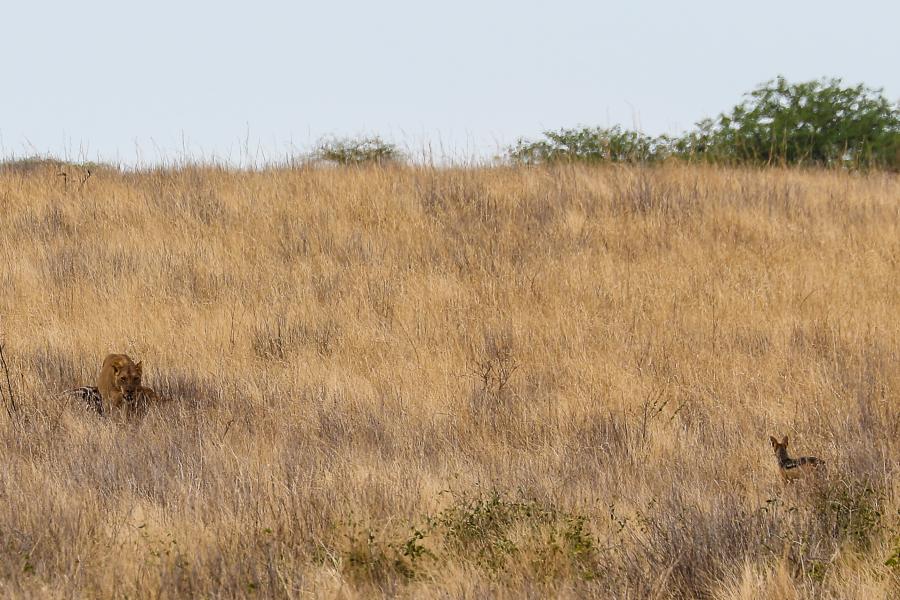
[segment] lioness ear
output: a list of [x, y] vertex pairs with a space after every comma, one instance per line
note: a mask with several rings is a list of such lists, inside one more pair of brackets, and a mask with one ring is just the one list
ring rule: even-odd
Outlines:
[[142, 361], [139, 361], [135, 366], [136, 372], [137, 370], [138, 375], [142, 375]]
[[782, 442], [782, 445], [787, 446], [788, 444], [788, 437], [786, 434], [783, 438]]
[[778, 441], [774, 436], [770, 436], [770, 441], [773, 447], [777, 447], [778, 443]]

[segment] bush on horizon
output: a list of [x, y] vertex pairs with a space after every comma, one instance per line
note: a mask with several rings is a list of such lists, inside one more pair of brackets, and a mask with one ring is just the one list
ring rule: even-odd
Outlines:
[[377, 136], [354, 138], [350, 137], [342, 138], [333, 138], [320, 141], [317, 147], [311, 155], [314, 159], [332, 163], [343, 166], [357, 166], [373, 164], [378, 164], [382, 165], [400, 163], [404, 161], [404, 155], [395, 144], [386, 142]]
[[839, 167], [862, 169], [879, 168], [895, 171], [900, 169], [900, 104], [890, 102], [880, 90], [861, 85], [844, 87], [840, 79], [823, 79], [794, 84], [780, 76], [760, 85], [746, 95], [742, 103], [712, 119], [705, 119], [697, 123], [694, 129], [674, 138], [666, 135], [654, 137], [638, 131], [613, 128], [578, 128], [544, 132], [542, 140], [520, 140], [508, 150], [508, 158], [515, 164], [544, 164], [558, 162], [614, 163], [625, 162], [651, 163], [674, 157], [685, 160], [734, 165], [759, 165]]

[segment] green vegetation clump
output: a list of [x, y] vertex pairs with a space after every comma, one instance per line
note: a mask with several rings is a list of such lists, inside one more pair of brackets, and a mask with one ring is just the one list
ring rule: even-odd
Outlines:
[[363, 528], [353, 523], [343, 528], [336, 548], [324, 556], [338, 557], [343, 574], [356, 583], [383, 586], [392, 581], [408, 582], [428, 577], [451, 562], [462, 563], [495, 579], [515, 574], [546, 582], [571, 578], [588, 582], [597, 576], [603, 557], [595, 534], [591, 533], [589, 517], [567, 512], [551, 504], [533, 499], [512, 499], [495, 491], [485, 496], [460, 497], [438, 514], [424, 517], [425, 525], [413, 525], [407, 533], [393, 533], [381, 529]]
[[841, 167], [861, 169], [877, 168], [897, 171], [900, 167], [900, 105], [886, 100], [882, 91], [861, 85], [845, 87], [839, 79], [823, 79], [794, 84], [779, 76], [748, 93], [742, 103], [713, 119], [702, 120], [691, 130], [678, 137], [663, 136], [653, 137], [638, 131], [609, 128], [578, 128], [544, 132], [542, 140], [520, 140], [508, 152], [508, 157], [517, 164], [543, 164], [561, 162], [613, 163], [651, 163], [671, 158], [731, 165], [757, 165]]
[[[547, 501], [493, 491], [485, 495], [455, 497], [449, 506], [402, 531], [388, 523], [368, 528], [354, 523], [337, 525], [332, 540], [326, 540], [318, 556], [320, 563], [330, 563], [355, 585], [385, 590], [419, 581], [433, 581], [442, 572], [455, 569], [478, 574], [493, 582], [524, 582], [553, 589], [562, 582], [584, 589], [614, 589], [618, 586], [648, 594], [659, 582], [643, 565], [655, 565], [665, 572], [674, 597], [696, 597], [710, 581], [727, 579], [729, 562], [784, 560], [794, 569], [797, 578], [816, 588], [825, 584], [838, 559], [837, 548], [864, 556], [887, 530], [882, 520], [885, 491], [864, 481], [836, 478], [817, 482], [794, 497], [779, 494], [758, 510], [747, 510], [738, 495], [723, 496], [702, 509], [678, 494], [651, 499], [646, 506], [626, 511], [610, 503], [607, 513], [577, 514]], [[888, 567], [897, 567], [898, 555], [896, 550], [883, 563]]]
[[668, 141], [664, 138], [654, 138], [638, 131], [628, 130], [616, 126], [611, 128], [574, 128], [543, 132], [546, 139], [534, 141], [520, 139], [514, 147], [510, 149], [510, 157], [514, 162], [522, 164], [534, 164], [564, 162], [574, 162], [597, 163], [603, 162], [622, 163], [641, 163], [655, 161], [662, 158], [668, 154]]
[[90, 161], [78, 162], [62, 160], [50, 157], [34, 156], [19, 158], [13, 158], [0, 161], [0, 173], [7, 173], [23, 175], [47, 171], [56, 171], [62, 173], [69, 169], [97, 172], [102, 171], [117, 171], [118, 167], [108, 164]]
[[374, 164], [383, 165], [403, 162], [404, 158], [403, 154], [395, 144], [386, 142], [377, 136], [372, 137], [354, 138], [336, 138], [321, 141], [313, 154], [313, 158], [343, 166], [357, 166]]
[[891, 103], [883, 96], [882, 91], [862, 86], [844, 87], [839, 79], [825, 79], [793, 84], [781, 76], [748, 93], [745, 101], [715, 118], [701, 121], [695, 130], [676, 140], [673, 151], [679, 155], [701, 157], [730, 164], [844, 166], [863, 168], [900, 168], [900, 106]]

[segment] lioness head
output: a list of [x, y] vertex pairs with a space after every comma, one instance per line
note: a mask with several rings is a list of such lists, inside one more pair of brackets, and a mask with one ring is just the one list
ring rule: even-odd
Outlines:
[[135, 364], [117, 364], [113, 366], [114, 372], [113, 379], [115, 387], [121, 391], [125, 400], [129, 402], [134, 401], [136, 392], [141, 388], [142, 366], [142, 361]]

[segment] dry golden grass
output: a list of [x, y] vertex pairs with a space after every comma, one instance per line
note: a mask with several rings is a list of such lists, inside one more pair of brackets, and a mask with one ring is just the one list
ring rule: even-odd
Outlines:
[[[85, 181], [75, 168], [64, 180], [55, 168], [0, 171], [0, 330], [19, 413], [0, 412], [0, 595], [23, 597], [360, 597], [540, 597], [887, 598], [900, 593], [900, 291], [900, 178], [879, 174], [728, 170], [669, 166], [657, 168], [273, 170], [251, 173], [194, 167], [135, 174], [100, 171]], [[144, 363], [145, 382], [175, 400], [130, 425], [113, 424], [55, 397], [62, 389], [92, 383], [107, 352], [125, 352]], [[768, 437], [789, 434], [793, 454], [817, 454], [828, 462], [825, 478], [786, 487], [780, 480]]]

